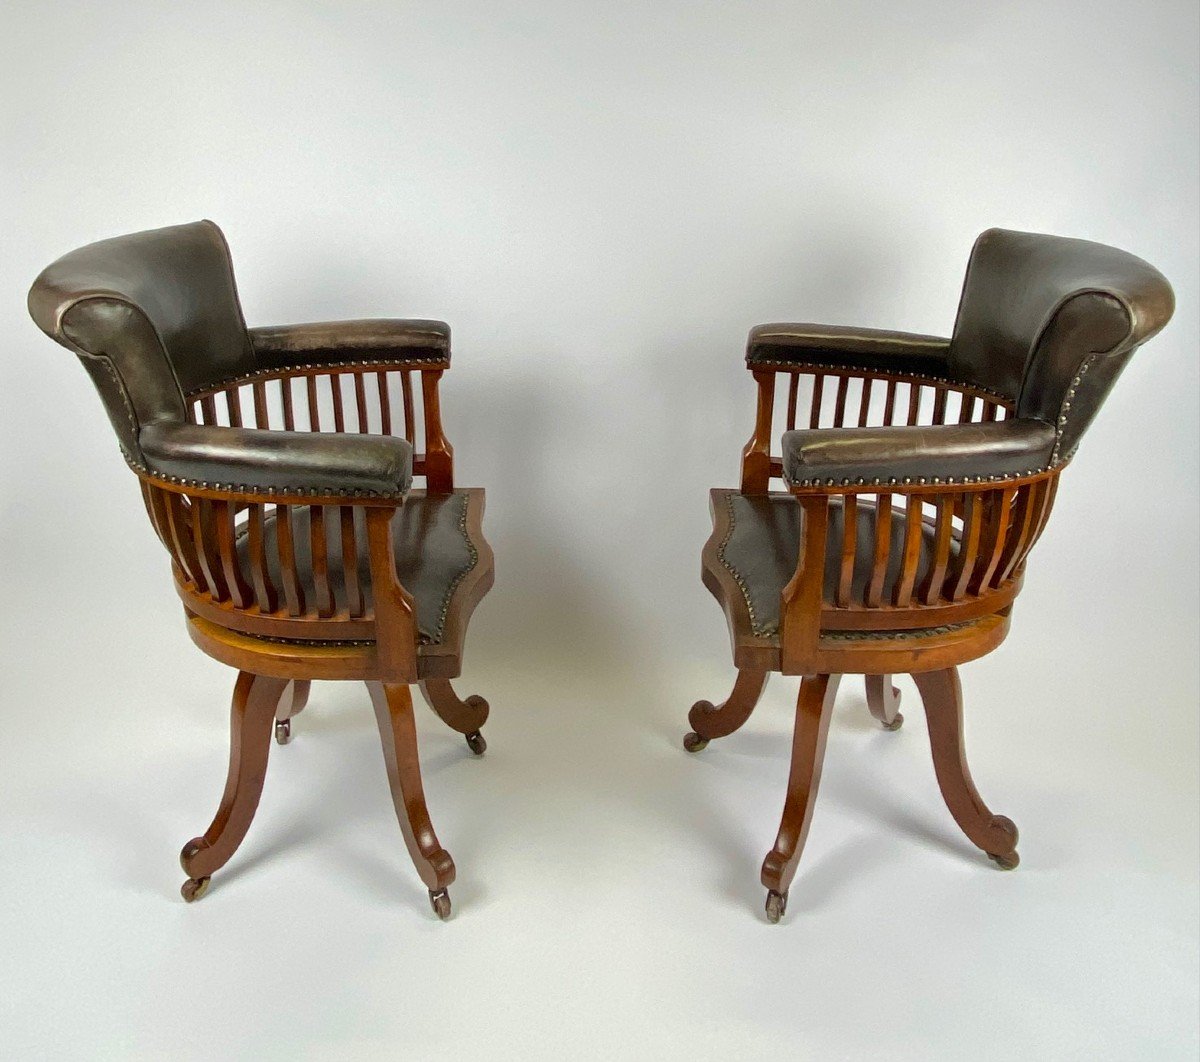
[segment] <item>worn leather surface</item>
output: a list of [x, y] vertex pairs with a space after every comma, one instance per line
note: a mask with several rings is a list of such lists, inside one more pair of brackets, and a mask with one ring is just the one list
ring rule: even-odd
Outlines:
[[[219, 228], [208, 220], [105, 239], [66, 254], [41, 272], [28, 295], [29, 312], [45, 334], [78, 354], [98, 390], [124, 450], [132, 460], [156, 472], [202, 480], [276, 486], [284, 471], [292, 477], [290, 484], [395, 491], [408, 477], [400, 465], [411, 458], [383, 440], [348, 440], [327, 434], [307, 440], [300, 433], [272, 439], [272, 433], [230, 430], [194, 437], [163, 431], [143, 432], [151, 426], [185, 425], [185, 397], [192, 392], [258, 371], [294, 364], [371, 359], [449, 360], [449, 329], [443, 322], [418, 320], [349, 321], [247, 329], [239, 302], [227, 244]], [[294, 451], [291, 465], [284, 467], [285, 451]], [[143, 441], [153, 445], [153, 456], [143, 449]], [[328, 477], [340, 476], [340, 487]]]
[[[444, 495], [413, 494], [398, 510], [391, 523], [397, 575], [402, 585], [414, 598], [418, 629], [424, 641], [437, 642], [442, 638], [445, 603], [457, 582], [475, 566], [477, 555], [466, 529], [466, 512], [474, 497], [465, 491]], [[312, 587], [312, 562], [308, 507], [287, 507], [292, 526], [296, 564], [302, 587]], [[342, 568], [341, 522], [325, 510], [327, 561], [330, 584], [338, 609], [347, 605]], [[364, 511], [358, 506], [354, 511], [358, 577], [366, 602], [373, 600]], [[271, 579], [277, 589], [281, 584], [275, 515], [270, 513], [264, 521], [264, 550]], [[237, 544], [245, 571], [248, 542], [242, 535]]]
[[250, 339], [258, 370], [302, 364], [320, 364], [350, 360], [412, 360], [448, 363], [450, 355], [450, 329], [446, 323], [432, 320], [372, 319], [250, 328]]
[[1016, 400], [1018, 416], [1041, 419], [1059, 428], [1058, 457], [1070, 455], [1134, 351], [1166, 324], [1174, 311], [1174, 294], [1164, 276], [1146, 262], [1121, 250], [1084, 240], [992, 228], [982, 234], [975, 243], [968, 266], [950, 350], [950, 371], [954, 378], [981, 386]]
[[252, 365], [252, 353], [236, 291], [228, 251], [223, 235], [213, 222], [201, 221], [106, 239], [68, 253], [42, 271], [29, 292], [28, 307], [36, 323], [48, 335], [79, 354], [97, 386], [126, 452], [138, 456], [137, 433], [141, 426], [159, 420], [183, 420], [183, 394], [208, 382], [239, 374]]
[[[733, 491], [721, 494], [721, 503], [730, 506], [733, 529], [719, 556], [735, 574], [750, 604], [754, 634], [771, 637], [779, 628], [782, 590], [794, 575], [800, 553], [803, 512], [798, 501], [788, 494], [748, 495]], [[852, 600], [862, 603], [874, 561], [874, 501], [860, 498], [857, 509], [855, 563], [851, 589]], [[840, 499], [832, 499], [830, 504], [825, 572], [825, 601], [832, 604], [840, 576], [844, 525], [844, 514]], [[894, 510], [890, 526], [891, 536], [888, 568], [883, 588], [884, 600], [893, 592], [901, 572], [905, 526], [903, 510]], [[933, 560], [934, 524], [928, 521], [923, 525], [922, 544], [915, 585], [919, 587]], [[958, 556], [957, 540], [951, 540], [951, 558]]]
[[949, 370], [948, 355], [950, 340], [938, 337], [875, 329], [800, 323], [761, 324], [750, 331], [745, 359], [750, 366], [771, 362], [804, 363], [862, 368], [905, 375], [945, 377]]
[[289, 489], [336, 494], [364, 491], [390, 495], [403, 493], [411, 487], [413, 448], [406, 440], [392, 436], [345, 433], [311, 433], [158, 422], [142, 428], [138, 440], [149, 467], [160, 474], [222, 485], [229, 490], [248, 488], [286, 493]]
[[1017, 418], [996, 422], [922, 426], [807, 429], [784, 432], [781, 443], [784, 480], [791, 484], [830, 479], [840, 483], [844, 479], [869, 481], [920, 477], [961, 480], [967, 477], [1010, 476], [1040, 469], [1048, 465], [1056, 440], [1055, 430], [1043, 421]]

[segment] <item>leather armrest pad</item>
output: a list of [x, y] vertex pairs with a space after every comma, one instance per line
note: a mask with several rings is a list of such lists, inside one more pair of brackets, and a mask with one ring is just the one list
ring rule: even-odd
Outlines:
[[783, 477], [790, 486], [816, 486], [832, 482], [902, 483], [924, 478], [928, 481], [998, 476], [1007, 478], [1035, 472], [1048, 464], [1055, 442], [1055, 429], [1042, 421], [1016, 418], [997, 422], [922, 426], [808, 429], [785, 432], [782, 438]]
[[429, 320], [369, 319], [250, 328], [249, 333], [258, 369], [268, 369], [300, 364], [317, 364], [355, 360], [397, 360], [448, 363], [450, 358], [450, 328], [444, 322]]
[[404, 494], [411, 487], [413, 448], [406, 440], [387, 435], [309, 433], [159, 422], [141, 428], [139, 443], [153, 473], [221, 486], [234, 492], [245, 489], [276, 493], [369, 494], [395, 496]]
[[774, 323], [759, 325], [750, 331], [745, 359], [750, 367], [775, 363], [812, 364], [864, 369], [946, 379], [949, 372], [948, 356], [950, 340], [939, 337], [884, 330], [813, 324]]

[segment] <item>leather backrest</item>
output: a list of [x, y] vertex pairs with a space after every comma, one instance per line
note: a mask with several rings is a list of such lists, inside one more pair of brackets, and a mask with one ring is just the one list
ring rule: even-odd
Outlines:
[[224, 236], [214, 222], [202, 221], [111, 238], [74, 250], [47, 267], [34, 282], [27, 301], [34, 322], [49, 336], [78, 354], [100, 393], [127, 456], [143, 462], [137, 439], [142, 425], [160, 420], [184, 421], [186, 393], [252, 369], [252, 354]]
[[1016, 402], [1016, 416], [1040, 419], [1055, 426], [1058, 436], [1051, 463], [1070, 457], [1134, 350], [1168, 323], [1174, 308], [1174, 293], [1165, 278], [1149, 264], [1126, 252], [1088, 241], [992, 228], [978, 237], [970, 257], [949, 354], [950, 369], [955, 378], [996, 392]]

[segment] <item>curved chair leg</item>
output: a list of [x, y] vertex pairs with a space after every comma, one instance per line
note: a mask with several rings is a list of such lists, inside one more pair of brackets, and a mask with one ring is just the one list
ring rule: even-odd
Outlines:
[[831, 715], [841, 675], [818, 675], [804, 677], [798, 696], [788, 789], [779, 831], [773, 848], [765, 858], [761, 872], [761, 882], [768, 890], [766, 909], [768, 921], [776, 924], [786, 911], [788, 892], [807, 838], [819, 783]]
[[245, 837], [258, 805], [265, 777], [275, 712], [287, 689], [288, 681], [241, 672], [236, 682], [232, 705], [230, 758], [226, 787], [216, 816], [204, 835], [193, 839], [184, 846], [179, 860], [189, 877], [180, 891], [188, 903], [198, 899], [207, 891], [211, 875], [229, 860]]
[[746, 722], [757, 704], [766, 685], [769, 672], [761, 671], [739, 670], [732, 692], [724, 702], [717, 706], [706, 700], [697, 701], [689, 713], [688, 720], [694, 731], [684, 737], [684, 747], [690, 752], [697, 752], [705, 748], [710, 740], [727, 736], [733, 733]]
[[420, 682], [419, 687], [427, 704], [450, 728], [465, 735], [467, 744], [473, 753], [480, 757], [486, 750], [487, 745], [480, 731], [489, 714], [489, 703], [479, 695], [471, 695], [463, 702], [454, 691], [448, 679], [429, 678]]
[[277, 711], [274, 732], [276, 742], [281, 745], [287, 745], [291, 739], [291, 719], [302, 711], [306, 706], [310, 692], [311, 682], [307, 680], [296, 680], [290, 683]]
[[962, 692], [957, 669], [952, 667], [941, 671], [914, 674], [913, 678], [924, 702], [935, 770], [940, 789], [949, 810], [967, 837], [1003, 869], [1013, 869], [1020, 863], [1016, 850], [1019, 831], [1009, 818], [992, 814], [975, 788], [967, 764], [962, 725]]
[[867, 701], [870, 712], [881, 724], [886, 729], [890, 731], [898, 730], [903, 723], [905, 717], [899, 712], [900, 692], [892, 683], [892, 675], [865, 675]]
[[394, 805], [407, 848], [420, 877], [429, 890], [431, 904], [438, 917], [444, 920], [450, 916], [450, 900], [446, 889], [455, 879], [455, 868], [452, 858], [439, 844], [430, 819], [423, 791], [411, 697], [408, 685], [368, 681], [367, 686], [371, 695], [380, 732]]

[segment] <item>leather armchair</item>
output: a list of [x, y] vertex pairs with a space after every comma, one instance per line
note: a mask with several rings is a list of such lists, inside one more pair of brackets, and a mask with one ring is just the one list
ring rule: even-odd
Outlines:
[[409, 685], [417, 683], [434, 710], [481, 755], [488, 704], [479, 696], [460, 701], [449, 681], [459, 674], [467, 621], [493, 581], [492, 553], [482, 535], [483, 490], [454, 487], [452, 450], [441, 425], [439, 386], [450, 363], [450, 328], [438, 321], [384, 319], [248, 328], [243, 319], [227, 244], [217, 225], [204, 221], [106, 239], [69, 253], [43, 271], [29, 292], [29, 312], [47, 335], [78, 355], [101, 396], [126, 461], [138, 477], [151, 524], [169, 554], [190, 637], [202, 650], [240, 671], [234, 692], [230, 781], [212, 826], [183, 849], [184, 899], [198, 899], [241, 842], [258, 804], [272, 731], [279, 744], [290, 741], [292, 719], [305, 705], [312, 679], [354, 679], [366, 682], [375, 707], [395, 804], [405, 840], [439, 917], [449, 916], [454, 864], [433, 833], [422, 790]]
[[[777, 840], [761, 868], [769, 921], [781, 918], [809, 827], [833, 699], [842, 674], [865, 675], [869, 710], [889, 730], [902, 724], [893, 674], [912, 674], [926, 708], [938, 782], [950, 810], [967, 836], [1002, 868], [1016, 867], [1017, 830], [1009, 819], [992, 815], [973, 786], [962, 747], [959, 665], [998, 648], [1006, 636], [1031, 551], [1046, 526], [1062, 472], [1132, 354], [1168, 322], [1174, 307], [1172, 289], [1154, 267], [1123, 251], [1082, 240], [994, 229], [980, 235], [971, 254], [951, 338], [808, 324], [769, 324], [751, 330], [745, 359], [758, 387], [756, 427], [743, 452], [741, 489], [712, 491], [714, 529], [703, 555], [703, 579], [726, 611], [738, 676], [724, 703], [697, 702], [684, 747], [696, 752], [745, 723], [773, 671], [802, 676], [788, 793]], [[781, 431], [776, 432], [777, 406], [787, 409]]]

